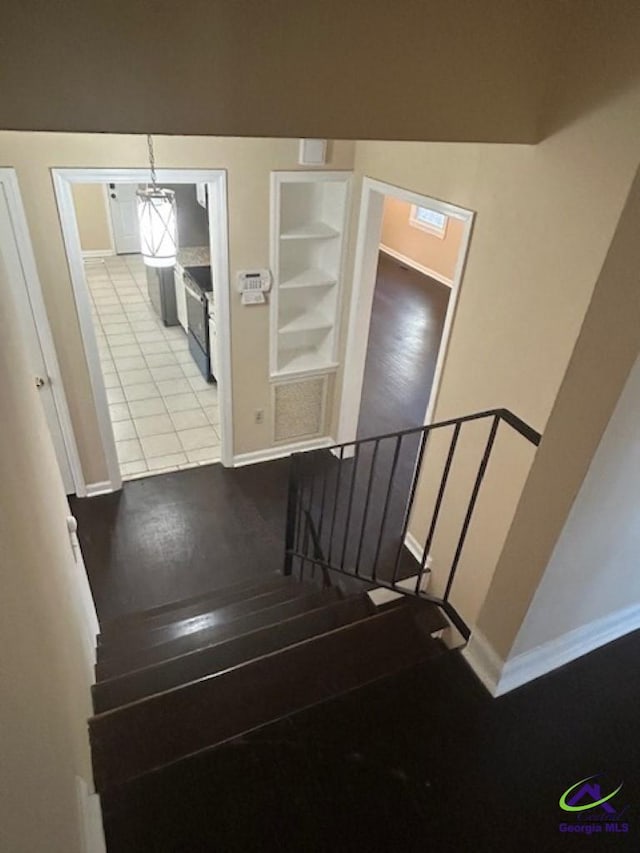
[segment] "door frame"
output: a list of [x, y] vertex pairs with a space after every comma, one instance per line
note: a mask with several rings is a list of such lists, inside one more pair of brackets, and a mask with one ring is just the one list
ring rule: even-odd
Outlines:
[[469, 247], [475, 213], [467, 209], [365, 176], [363, 180], [355, 248], [354, 269], [342, 382], [342, 390], [336, 438], [337, 443], [350, 443], [356, 440], [361, 403], [364, 374], [380, 246], [385, 196], [434, 210], [462, 221], [463, 231], [439, 348], [430, 396], [424, 418], [425, 426], [432, 421], [438, 397], [443, 368], [447, 353]]
[[[51, 171], [79, 322], [95, 404], [103, 452], [107, 463], [108, 480], [89, 487], [88, 492], [93, 495], [115, 491], [121, 488], [122, 483], [92, 315], [90, 296], [85, 278], [83, 259], [71, 186], [76, 183], [148, 183], [149, 168], [53, 168]], [[227, 199], [227, 171], [220, 169], [178, 169], [164, 168], [156, 170], [158, 183], [187, 184], [206, 183], [209, 191], [209, 236], [214, 296], [217, 316], [222, 334], [217, 335], [218, 390], [220, 401], [221, 463], [226, 467], [233, 466], [233, 418], [232, 401]]]
[[2, 167], [0, 171], [0, 183], [5, 193], [13, 232], [26, 286], [12, 288], [14, 298], [22, 301], [22, 308], [32, 314], [53, 398], [55, 410], [61, 434], [74, 489], [77, 496], [82, 497], [87, 494], [86, 487], [57, 356], [47, 314], [27, 220], [19, 185], [16, 168]]

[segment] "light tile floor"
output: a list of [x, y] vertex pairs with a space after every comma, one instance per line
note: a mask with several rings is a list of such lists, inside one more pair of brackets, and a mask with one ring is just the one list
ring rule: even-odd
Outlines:
[[207, 384], [189, 353], [187, 338], [181, 326], [165, 327], [155, 313], [148, 299], [144, 264], [139, 255], [126, 255], [99, 259], [90, 259], [85, 262], [85, 273], [92, 301], [94, 323], [122, 478], [129, 479], [216, 462], [220, 460], [219, 415], [216, 385]]

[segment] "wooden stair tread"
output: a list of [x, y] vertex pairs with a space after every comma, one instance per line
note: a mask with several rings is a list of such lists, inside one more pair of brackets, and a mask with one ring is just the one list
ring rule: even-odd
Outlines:
[[141, 649], [134, 650], [116, 657], [99, 660], [96, 665], [96, 680], [100, 681], [135, 670], [226, 640], [230, 639], [316, 608], [341, 598], [341, 593], [334, 588], [324, 590], [313, 589], [314, 591], [255, 611], [223, 624], [209, 626], [205, 629], [188, 634], [168, 642]]
[[103, 641], [127, 631], [134, 631], [165, 624], [176, 619], [203, 612], [210, 608], [221, 607], [243, 599], [248, 596], [294, 582], [292, 578], [277, 574], [262, 576], [256, 576], [227, 587], [209, 590], [199, 595], [127, 614], [109, 622], [102, 626], [98, 640]]
[[100, 791], [204, 750], [279, 718], [441, 654], [440, 645], [417, 626], [413, 608], [397, 607], [250, 661], [228, 670], [95, 716], [89, 723], [96, 787]]
[[94, 685], [92, 689], [94, 710], [97, 714], [240, 664], [244, 662], [366, 617], [376, 611], [366, 594], [344, 600], [332, 601], [325, 605], [232, 639], [161, 662]]
[[274, 588], [270, 588], [231, 603], [182, 618], [177, 618], [165, 624], [138, 629], [134, 632], [123, 632], [97, 647], [97, 657], [98, 661], [127, 654], [132, 651], [139, 650], [166, 643], [184, 636], [204, 630], [210, 626], [225, 624], [249, 614], [282, 602], [302, 596], [315, 588], [311, 584], [289, 583], [281, 583]]

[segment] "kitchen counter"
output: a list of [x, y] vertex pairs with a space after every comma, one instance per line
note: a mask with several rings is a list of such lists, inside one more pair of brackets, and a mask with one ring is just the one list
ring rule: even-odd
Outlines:
[[210, 265], [210, 250], [208, 246], [198, 246], [196, 247], [185, 247], [178, 249], [177, 256], [177, 265], [183, 268], [188, 267], [206, 266]]

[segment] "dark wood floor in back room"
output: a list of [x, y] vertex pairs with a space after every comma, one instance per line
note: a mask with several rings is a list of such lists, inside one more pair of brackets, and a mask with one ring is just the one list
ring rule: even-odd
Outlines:
[[[80, 540], [99, 617], [103, 624], [123, 614], [196, 595], [250, 577], [281, 570], [283, 561], [288, 459], [233, 469], [214, 465], [126, 482], [121, 492], [90, 499], [71, 499], [72, 511], [78, 520]], [[381, 255], [373, 308], [363, 391], [359, 438], [420, 425], [426, 409], [449, 292], [446, 287]], [[396, 479], [399, 515], [413, 466], [417, 440], [405, 441]], [[385, 546], [390, 556], [396, 552], [392, 534]], [[378, 464], [382, 473], [387, 449], [383, 448]], [[370, 515], [373, 524], [376, 518], [375, 500]]]

